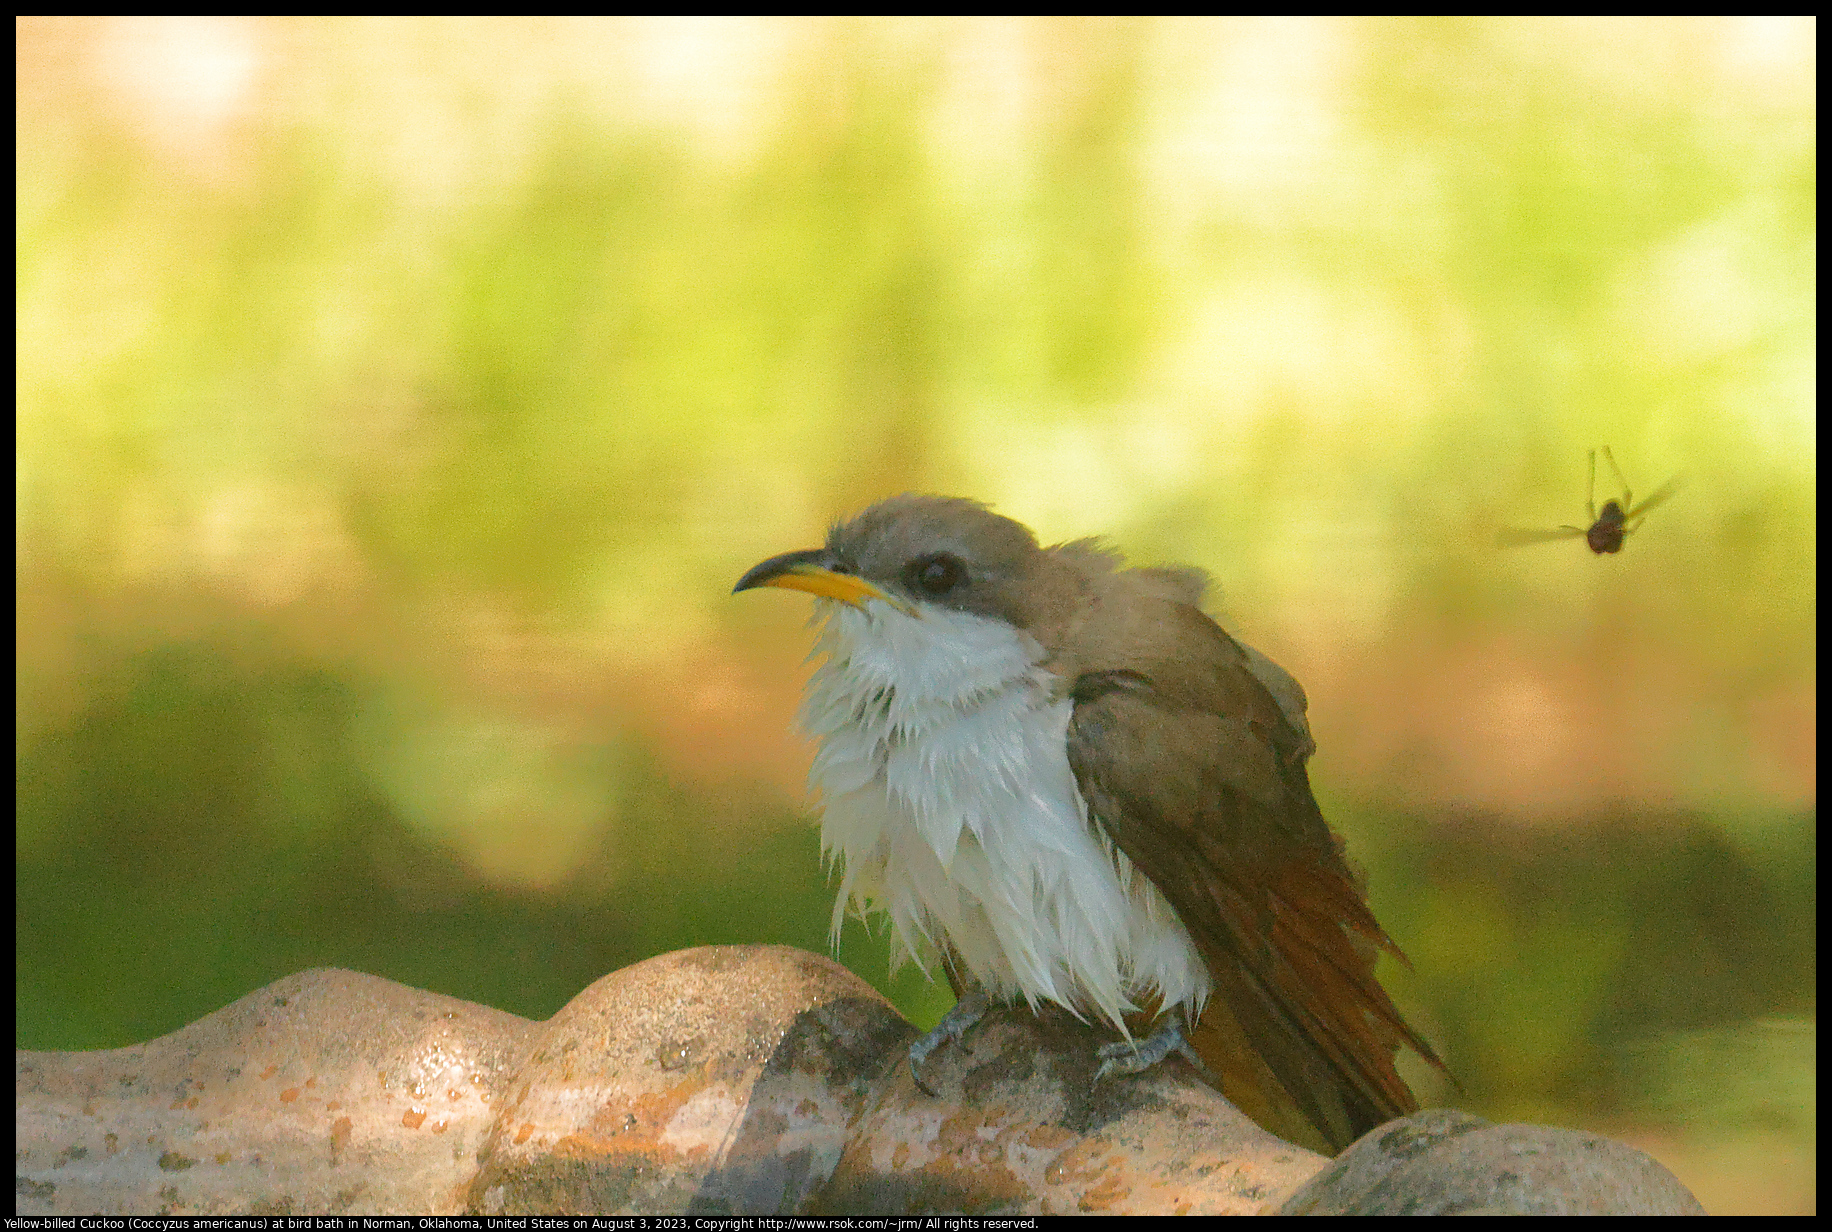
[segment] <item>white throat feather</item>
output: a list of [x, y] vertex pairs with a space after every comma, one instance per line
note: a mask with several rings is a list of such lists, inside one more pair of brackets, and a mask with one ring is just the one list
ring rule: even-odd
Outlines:
[[893, 967], [911, 959], [928, 972], [945, 939], [966, 974], [997, 999], [1059, 1004], [1084, 1019], [1092, 1015], [1127, 1033], [1123, 1017], [1149, 997], [1194, 1019], [1209, 994], [1208, 972], [1183, 926], [1162, 896], [1089, 818], [1065, 753], [1072, 704], [1063, 681], [1040, 666], [1045, 651], [1031, 636], [1005, 622], [923, 603], [914, 618], [876, 599], [860, 607], [823, 598], [816, 601], [816, 668], [801, 713], [802, 727], [820, 743], [809, 780], [824, 802], [822, 853], [843, 870], [832, 922], [835, 938], [849, 906], [863, 919], [878, 911], [888, 916], [893, 934]]

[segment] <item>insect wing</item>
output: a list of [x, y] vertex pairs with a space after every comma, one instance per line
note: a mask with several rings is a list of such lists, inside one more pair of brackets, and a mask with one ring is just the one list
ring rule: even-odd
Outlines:
[[1536, 530], [1517, 528], [1502, 528], [1498, 533], [1498, 542], [1501, 547], [1512, 547], [1575, 538], [1584, 538], [1587, 534], [1586, 530], [1569, 526], [1552, 529]]
[[1684, 479], [1676, 477], [1637, 504], [1625, 513], [1624, 520], [1637, 518], [1649, 510], [1671, 498], [1684, 484]]

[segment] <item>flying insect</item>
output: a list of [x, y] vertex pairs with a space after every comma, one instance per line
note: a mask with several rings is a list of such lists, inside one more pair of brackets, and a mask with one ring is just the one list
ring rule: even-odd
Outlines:
[[1632, 493], [1609, 447], [1605, 446], [1601, 451], [1622, 490], [1622, 500], [1608, 499], [1598, 511], [1594, 499], [1597, 451], [1590, 451], [1588, 505], [1589, 525], [1583, 528], [1567, 525], [1548, 530], [1503, 529], [1499, 539], [1503, 547], [1581, 537], [1593, 553], [1600, 555], [1620, 553], [1626, 536], [1639, 528], [1648, 511], [1669, 499], [1683, 485], [1679, 477], [1671, 480], [1638, 504], [1633, 501]]

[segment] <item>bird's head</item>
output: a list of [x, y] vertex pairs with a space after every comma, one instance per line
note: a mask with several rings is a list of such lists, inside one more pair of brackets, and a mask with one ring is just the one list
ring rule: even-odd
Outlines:
[[740, 579], [733, 592], [768, 586], [801, 590], [869, 611], [875, 601], [906, 617], [921, 619], [925, 611], [959, 612], [1001, 620], [1023, 630], [1035, 621], [1040, 600], [1052, 590], [1051, 559], [1028, 529], [972, 500], [923, 495], [901, 495], [884, 500], [831, 529], [824, 547], [787, 552], [759, 563]]

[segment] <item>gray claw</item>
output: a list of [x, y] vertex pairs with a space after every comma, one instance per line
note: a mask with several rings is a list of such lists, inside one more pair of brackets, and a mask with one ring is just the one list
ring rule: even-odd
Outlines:
[[1215, 1078], [1184, 1036], [1180, 1025], [1171, 1021], [1143, 1041], [1120, 1041], [1102, 1046], [1097, 1054], [1101, 1061], [1095, 1076], [1096, 1083], [1112, 1076], [1140, 1073], [1158, 1064], [1173, 1053], [1182, 1056], [1207, 1080], [1214, 1084]]
[[927, 1057], [946, 1042], [957, 1041], [985, 1015], [989, 1007], [988, 999], [981, 990], [973, 990], [962, 996], [933, 1029], [921, 1036], [909, 1046], [909, 1062], [912, 1078], [916, 1086], [926, 1094], [934, 1098], [937, 1093], [922, 1081], [921, 1068]]

